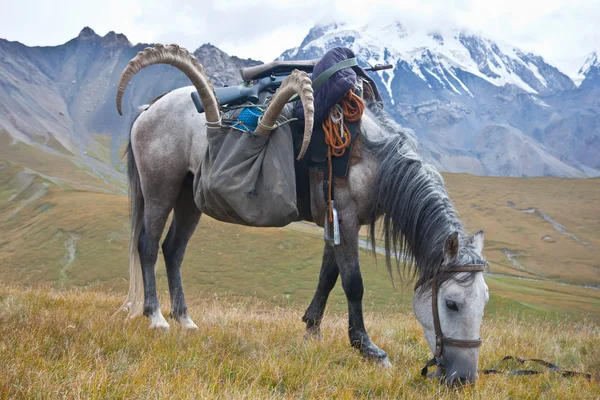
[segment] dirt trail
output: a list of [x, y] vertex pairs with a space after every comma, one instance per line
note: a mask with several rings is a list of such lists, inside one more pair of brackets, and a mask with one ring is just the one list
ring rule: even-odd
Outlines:
[[548, 213], [542, 212], [535, 208], [519, 209], [513, 202], [509, 201], [508, 206], [524, 213], [530, 214], [534, 214], [539, 216], [546, 221], [549, 222], [556, 231], [575, 240], [577, 242], [587, 247], [593, 247], [588, 243], [583, 241], [573, 234], [569, 232], [565, 226], [555, 221]]
[[60, 282], [63, 286], [67, 281], [68, 277], [68, 273], [69, 267], [76, 257], [77, 245], [78, 241], [80, 240], [82, 235], [74, 232], [68, 232], [65, 242], [66, 253], [61, 262], [60, 277]]

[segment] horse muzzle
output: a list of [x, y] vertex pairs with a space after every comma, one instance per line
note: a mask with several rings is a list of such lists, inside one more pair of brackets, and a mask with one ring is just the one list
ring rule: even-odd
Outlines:
[[478, 360], [479, 352], [477, 348], [466, 349], [452, 348], [444, 348], [444, 362], [440, 378], [444, 379], [447, 385], [452, 386], [460, 386], [472, 384], [477, 380], [478, 374]]

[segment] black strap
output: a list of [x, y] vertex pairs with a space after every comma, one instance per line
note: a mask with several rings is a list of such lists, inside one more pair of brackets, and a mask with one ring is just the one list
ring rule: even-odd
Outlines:
[[547, 368], [551, 372], [556, 372], [566, 377], [581, 376], [585, 377], [588, 381], [592, 382], [593, 378], [591, 374], [587, 373], [573, 371], [563, 370], [555, 364], [539, 359], [525, 359], [508, 355], [507, 355], [491, 369], [485, 369], [480, 372], [486, 375], [491, 374], [525, 375], [530, 375], [543, 373], [544, 371], [533, 370], [525, 369], [521, 370], [499, 371], [498, 369], [503, 362], [509, 360], [513, 360], [520, 364], [523, 364], [527, 362], [535, 362]]
[[[507, 355], [491, 369], [480, 370], [479, 372], [485, 375], [494, 374], [498, 374], [515, 375], [519, 376], [539, 374], [546, 372], [544, 371], [526, 369], [503, 371], [498, 370], [502, 363], [508, 360], [513, 360], [521, 364], [528, 362], [535, 362], [547, 368], [549, 372], [555, 372], [560, 374], [565, 377], [569, 377], [582, 376], [591, 382], [596, 381], [600, 381], [600, 377], [593, 377], [592, 374], [574, 371], [564, 370], [552, 363], [539, 359], [525, 359], [508, 355]], [[434, 357], [430, 360], [427, 363], [421, 371], [421, 376], [430, 378], [434, 376], [433, 372], [428, 375], [428, 368], [435, 366], [439, 368], [444, 367], [441, 358]]]
[[437, 366], [438, 368], [442, 368], [443, 363], [442, 362], [441, 357], [435, 357], [430, 360], [427, 363], [422, 369], [421, 372], [421, 376], [428, 377], [432, 377], [433, 375], [433, 371], [432, 373], [428, 375], [428, 368], [433, 366]]

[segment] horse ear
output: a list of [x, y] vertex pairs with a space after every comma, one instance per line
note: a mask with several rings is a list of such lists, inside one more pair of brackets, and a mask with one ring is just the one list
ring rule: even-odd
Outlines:
[[454, 259], [458, 256], [459, 250], [459, 236], [458, 232], [452, 232], [447, 238], [445, 242], [444, 249], [444, 261], [447, 263]]
[[484, 232], [485, 231], [481, 230], [477, 232], [476, 232], [474, 236], [473, 237], [473, 244], [476, 249], [481, 253], [483, 249], [484, 245]]

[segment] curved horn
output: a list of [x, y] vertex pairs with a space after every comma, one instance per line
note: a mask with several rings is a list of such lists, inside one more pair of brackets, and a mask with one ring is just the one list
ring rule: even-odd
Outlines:
[[275, 127], [275, 123], [281, 112], [286, 104], [293, 95], [297, 93], [299, 95], [303, 105], [304, 111], [305, 127], [304, 132], [303, 141], [297, 160], [302, 159], [307, 149], [311, 139], [314, 120], [314, 102], [312, 82], [307, 73], [299, 70], [294, 70], [282, 83], [271, 100], [255, 131], [257, 133], [264, 136], [268, 136]]
[[213, 87], [203, 67], [196, 58], [185, 49], [175, 44], [169, 45], [156, 44], [154, 47], [149, 47], [138, 53], [129, 63], [122, 73], [118, 84], [118, 88], [116, 96], [116, 103], [119, 114], [122, 115], [122, 99], [127, 85], [134, 75], [145, 67], [156, 64], [167, 64], [175, 67], [184, 73], [190, 80], [198, 92], [205, 110], [206, 121], [210, 124], [220, 124], [220, 114], [218, 101], [215, 95]]

